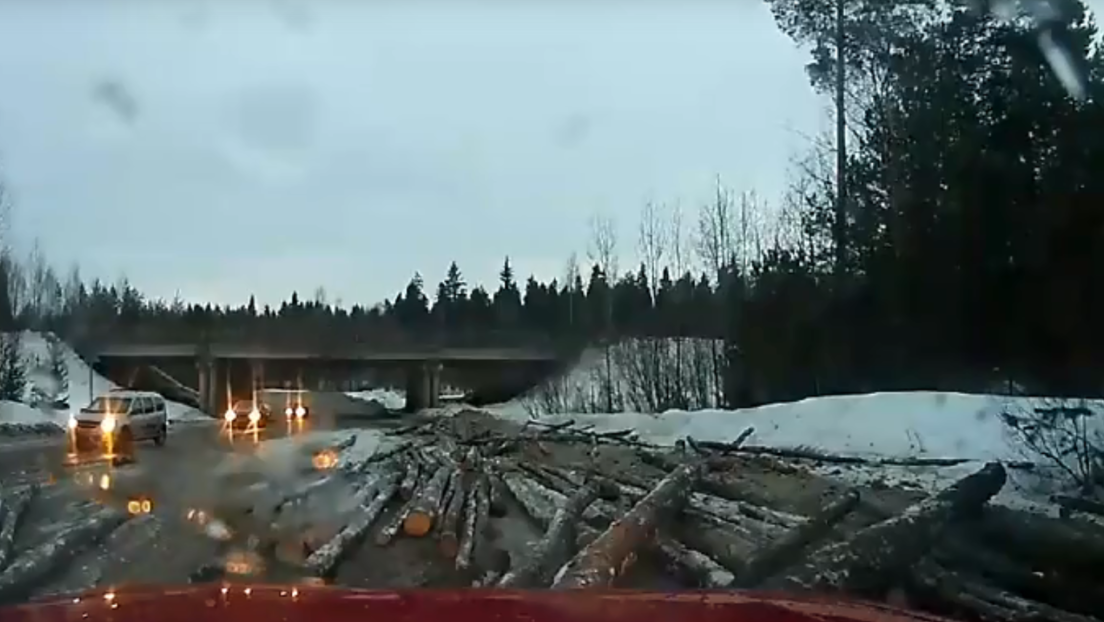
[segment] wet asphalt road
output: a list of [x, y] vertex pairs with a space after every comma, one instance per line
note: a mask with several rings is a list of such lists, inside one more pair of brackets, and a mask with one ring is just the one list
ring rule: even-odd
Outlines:
[[[16, 535], [11, 565], [21, 557], [30, 559], [68, 529], [87, 520], [106, 505], [122, 509], [149, 509], [151, 513], [131, 520], [100, 543], [80, 549], [61, 566], [18, 595], [18, 600], [130, 583], [186, 584], [198, 569], [226, 558], [227, 546], [211, 538], [190, 517], [200, 510], [231, 502], [249, 482], [228, 483], [214, 474], [233, 454], [246, 456], [263, 450], [265, 440], [305, 435], [309, 432], [393, 424], [388, 420], [366, 419], [346, 406], [342, 396], [317, 404], [310, 421], [289, 425], [281, 418], [257, 434], [235, 434], [232, 441], [218, 421], [172, 425], [166, 446], [156, 447], [150, 441], [137, 444], [136, 463], [114, 467], [102, 461], [91, 460], [75, 466], [65, 466], [68, 440], [62, 437], [0, 444], [0, 490], [6, 491], [33, 482], [42, 485]], [[0, 601], [11, 600], [10, 594], [0, 594]], [[276, 574], [276, 578], [286, 580], [295, 578]]]

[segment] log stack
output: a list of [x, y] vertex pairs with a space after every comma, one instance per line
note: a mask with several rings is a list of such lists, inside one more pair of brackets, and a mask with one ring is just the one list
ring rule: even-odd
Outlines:
[[[1005, 485], [1008, 465], [938, 461], [924, 467], [973, 470], [935, 495], [886, 506], [872, 490], [842, 487], [802, 507], [753, 483], [748, 472], [767, 470], [776, 478], [810, 477], [806, 463], [851, 464], [848, 458], [744, 446], [750, 430], [727, 444], [687, 439], [673, 450], [642, 442], [631, 430], [600, 431], [568, 421], [511, 425], [479, 413], [461, 414], [395, 430], [396, 448], [335, 474], [359, 485], [348, 524], [311, 552], [303, 564], [304, 573], [330, 580], [341, 564], [362, 549], [373, 559], [398, 549], [416, 547], [449, 572], [449, 584], [527, 588], [577, 589], [631, 587], [821, 590], [896, 603], [968, 620], [1053, 620], [1075, 622], [1104, 618], [1104, 528], [1072, 511], [1059, 518], [1015, 510], [990, 502]], [[523, 522], [532, 534], [520, 552], [500, 535], [510, 521]], [[5, 548], [0, 528], [0, 561]]]

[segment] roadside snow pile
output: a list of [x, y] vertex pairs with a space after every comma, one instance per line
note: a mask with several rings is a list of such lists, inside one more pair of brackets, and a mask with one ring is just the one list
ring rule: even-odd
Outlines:
[[655, 412], [675, 405], [695, 410], [717, 406], [718, 358], [723, 352], [723, 344], [714, 340], [665, 338], [661, 339], [630, 339], [609, 346], [593, 347], [584, 352], [577, 363], [561, 375], [552, 378], [516, 401], [532, 414], [624, 412], [622, 411]]
[[0, 437], [30, 435], [56, 435], [64, 432], [64, 427], [55, 420], [53, 416], [20, 403], [7, 401], [0, 401]]
[[[45, 334], [25, 330], [21, 336], [22, 352], [27, 371], [27, 386], [24, 400], [25, 404], [39, 404], [38, 409], [24, 405], [25, 409], [39, 413], [40, 420], [64, 427], [70, 413], [88, 402], [90, 396], [98, 396], [118, 387], [113, 382], [95, 372], [68, 344]], [[176, 422], [188, 422], [211, 421], [210, 417], [187, 405], [166, 400], [169, 420]]]
[[361, 391], [346, 392], [346, 395], [352, 398], [365, 401], [374, 401], [380, 403], [386, 410], [402, 410], [405, 406], [406, 401], [405, 394], [396, 390], [388, 388], [379, 388]]
[[[1039, 409], [1087, 408], [1083, 440], [1104, 448], [1104, 426], [1096, 412], [1104, 412], [1104, 403], [1087, 401], [1062, 402], [1050, 399], [930, 392], [908, 392], [814, 398], [741, 410], [670, 411], [660, 414], [619, 413], [609, 414], [567, 414], [539, 417], [541, 423], [553, 425], [570, 420], [598, 433], [632, 429], [640, 441], [669, 446], [685, 438], [729, 444], [748, 428], [754, 428], [743, 449], [809, 461], [821, 472], [856, 483], [894, 485], [934, 491], [979, 468], [982, 463], [996, 461], [1033, 468], [1032, 472], [1022, 469], [1013, 474], [1013, 485], [1004, 501], [1012, 504], [1039, 501], [1058, 489], [1056, 473], [1068, 467], [1028, 446], [1008, 423], [1010, 417], [1032, 418]], [[523, 406], [514, 404], [491, 409], [496, 414], [522, 423], [531, 417]], [[1078, 440], [1054, 441], [1055, 446]]]

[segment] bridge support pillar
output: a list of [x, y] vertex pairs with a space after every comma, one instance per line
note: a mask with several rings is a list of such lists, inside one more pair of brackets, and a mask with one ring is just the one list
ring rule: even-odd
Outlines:
[[204, 357], [197, 362], [199, 403], [200, 408], [209, 414], [214, 416], [218, 416], [217, 404], [218, 392], [215, 360]]
[[427, 390], [427, 400], [429, 408], [436, 408], [440, 407], [440, 382], [442, 365], [436, 361], [426, 364]]

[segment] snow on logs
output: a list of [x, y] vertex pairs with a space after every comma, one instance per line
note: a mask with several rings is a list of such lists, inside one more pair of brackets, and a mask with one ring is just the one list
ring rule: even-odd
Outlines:
[[596, 488], [590, 485], [584, 485], [555, 511], [542, 538], [538, 542], [532, 555], [524, 559], [499, 580], [498, 586], [517, 588], [542, 587], [546, 585], [552, 580], [554, 572], [570, 558], [575, 546], [577, 528], [584, 510], [597, 498], [598, 492]]
[[913, 564], [927, 552], [952, 520], [968, 512], [978, 510], [1004, 486], [1007, 476], [1004, 467], [997, 463], [991, 463], [935, 495], [907, 508], [902, 514], [858, 531], [846, 540], [813, 551], [783, 576], [764, 585], [770, 588], [787, 588], [834, 589], [860, 595], [881, 596], [893, 584], [901, 582]]
[[584, 549], [580, 551], [557, 572], [552, 585], [552, 589], [570, 589], [607, 587], [631, 565], [635, 558], [637, 549], [654, 540], [661, 522], [677, 511], [687, 498], [689, 491], [693, 489], [704, 470], [704, 461], [696, 460], [679, 467], [662, 480], [627, 513], [612, 524]]
[[331, 539], [312, 553], [304, 562], [304, 567], [315, 576], [324, 577], [331, 576], [349, 549], [359, 543], [398, 490], [400, 482], [400, 473], [390, 471], [364, 487], [355, 497], [355, 505], [359, 510], [353, 519]]

